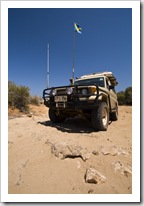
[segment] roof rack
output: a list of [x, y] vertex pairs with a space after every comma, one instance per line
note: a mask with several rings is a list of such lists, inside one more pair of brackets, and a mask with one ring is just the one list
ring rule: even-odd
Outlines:
[[90, 77], [94, 78], [96, 76], [106, 76], [110, 81], [112, 85], [116, 86], [118, 83], [116, 79], [112, 73], [113, 72], [104, 71], [106, 72], [96, 72], [94, 73], [81, 76], [80, 79], [86, 78], [90, 78]]

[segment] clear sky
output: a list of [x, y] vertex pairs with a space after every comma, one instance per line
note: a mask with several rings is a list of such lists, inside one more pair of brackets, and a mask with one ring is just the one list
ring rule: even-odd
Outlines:
[[37, 95], [42, 96], [42, 91], [47, 87], [47, 45], [50, 44], [50, 86], [60, 86], [69, 84], [69, 80], [72, 75], [72, 58], [74, 21], [82, 27], [82, 34], [76, 33], [75, 56], [75, 77], [95, 72], [112, 71], [119, 83], [115, 90], [118, 92], [132, 86], [132, 8], [116, 8], [112, 9], [108, 8], [75, 9], [69, 8], [65, 9], [57, 8], [30, 9], [18, 8], [19, 9], [9, 8], [8, 11], [8, 80], [15, 82], [18, 85], [29, 86], [31, 95]]

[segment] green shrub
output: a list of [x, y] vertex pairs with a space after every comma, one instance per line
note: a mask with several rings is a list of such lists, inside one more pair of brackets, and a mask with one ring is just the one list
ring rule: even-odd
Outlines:
[[120, 105], [124, 105], [125, 103], [125, 95], [123, 91], [117, 93], [118, 103]]
[[125, 99], [126, 105], [132, 105], [132, 87], [128, 87], [127, 89], [126, 87], [125, 94]]
[[21, 111], [23, 111], [23, 112], [28, 110], [28, 107], [30, 95], [29, 93], [30, 89], [28, 87], [24, 86], [18, 86], [13, 82], [9, 81], [8, 84], [8, 105], [10, 106], [14, 106], [12, 107], [17, 108]]
[[117, 94], [118, 100], [118, 104], [121, 105], [132, 105], [132, 87], [129, 87], [125, 89], [125, 91], [118, 92]]

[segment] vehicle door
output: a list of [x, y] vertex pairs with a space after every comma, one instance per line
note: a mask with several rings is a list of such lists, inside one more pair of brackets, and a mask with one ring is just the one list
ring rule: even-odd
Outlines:
[[107, 87], [109, 91], [108, 91], [110, 95], [110, 100], [111, 108], [114, 109], [117, 105], [117, 97], [116, 93], [114, 89], [110, 89], [111, 83], [109, 79], [107, 77], [106, 80], [106, 87]]

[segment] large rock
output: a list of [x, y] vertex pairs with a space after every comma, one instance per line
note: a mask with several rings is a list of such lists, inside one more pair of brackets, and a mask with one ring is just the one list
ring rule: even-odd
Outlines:
[[90, 167], [90, 168], [86, 170], [85, 179], [86, 183], [100, 184], [105, 182], [106, 181], [106, 177], [104, 176], [94, 168], [92, 167]]
[[68, 144], [65, 142], [63, 142], [53, 143], [48, 140], [47, 143], [51, 146], [51, 150], [52, 154], [53, 154], [57, 157], [62, 158], [60, 159], [71, 158], [76, 158], [78, 157], [83, 158], [81, 159], [85, 161], [90, 158], [91, 152], [88, 151], [87, 148], [84, 148], [78, 145], [72, 145]]

